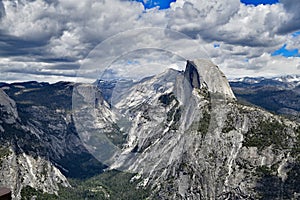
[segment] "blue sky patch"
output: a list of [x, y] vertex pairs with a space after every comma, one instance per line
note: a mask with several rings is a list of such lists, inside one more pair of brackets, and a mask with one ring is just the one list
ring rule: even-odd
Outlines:
[[220, 44], [214, 44], [214, 48], [219, 48], [220, 46]]
[[286, 46], [286, 44], [284, 45], [279, 49], [275, 51], [270, 55], [275, 56], [281, 55], [285, 57], [298, 57], [300, 56], [299, 51], [298, 49], [286, 49], [287, 44]]
[[296, 37], [300, 35], [300, 31], [299, 31], [292, 33], [292, 37]]
[[146, 9], [155, 8], [153, 7], [159, 6], [159, 9], [165, 9], [170, 8], [170, 5], [171, 3], [177, 1], [175, 0], [135, 0], [142, 3], [143, 3], [143, 4], [145, 8]]
[[274, 4], [279, 3], [279, 0], [240, 0], [241, 2], [247, 5], [254, 5], [256, 6], [262, 4]]

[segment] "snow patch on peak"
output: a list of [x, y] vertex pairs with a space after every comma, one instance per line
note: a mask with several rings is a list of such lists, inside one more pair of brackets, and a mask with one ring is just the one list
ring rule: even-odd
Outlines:
[[292, 83], [297, 83], [298, 86], [300, 83], [300, 75], [288, 75], [286, 76], [276, 77], [273, 79], [281, 82]]

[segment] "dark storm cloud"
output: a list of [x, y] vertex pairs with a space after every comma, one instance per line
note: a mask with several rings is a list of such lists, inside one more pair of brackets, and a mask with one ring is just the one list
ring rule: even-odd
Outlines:
[[61, 70], [65, 71], [66, 69], [66, 71], [73, 70], [78, 70], [80, 67], [80, 65], [76, 63], [63, 63], [61, 64], [56, 64], [52, 66], [51, 66], [47, 69], [56, 70]]
[[77, 61], [77, 58], [70, 58], [72, 57], [66, 58], [59, 58], [43, 57], [39, 57], [35, 59], [37, 60], [35, 61], [39, 62], [52, 63], [50, 64], [61, 63], [73, 63]]
[[246, 37], [239, 37], [238, 38], [237, 33], [229, 31], [226, 32], [219, 29], [214, 28], [209, 30], [201, 31], [198, 32], [201, 37], [208, 42], [219, 41], [220, 41], [233, 45], [245, 46], [252, 47], [271, 47], [280, 44], [280, 41], [277, 41], [272, 38], [262, 38], [257, 36], [260, 34], [254, 35], [250, 35], [250, 34]]
[[36, 68], [18, 68], [20, 69], [15, 68], [13, 69], [9, 69], [2, 72], [6, 72], [20, 74], [38, 75], [50, 76], [54, 76], [71, 77], [76, 77], [76, 73], [75, 71], [71, 72], [68, 69], [68, 72], [64, 71], [57, 72], [49, 70], [50, 71], [46, 71], [40, 70]]
[[2, 17], [5, 16], [5, 10], [2, 0], [0, 0], [0, 21]]
[[43, 47], [47, 44], [47, 41], [42, 40], [40, 41], [31, 41], [22, 39], [22, 38], [6, 34], [2, 31], [0, 29], [0, 57], [18, 56], [22, 55], [26, 56], [31, 55], [43, 55], [44, 53]]
[[285, 21], [280, 27], [278, 32], [281, 34], [291, 33], [300, 29], [300, 1], [298, 0], [283, 0], [279, 1], [284, 5], [284, 7], [289, 15], [290, 15], [289, 20]]

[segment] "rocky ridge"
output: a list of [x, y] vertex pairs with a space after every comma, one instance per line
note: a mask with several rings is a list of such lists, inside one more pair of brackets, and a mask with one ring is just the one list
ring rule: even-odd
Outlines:
[[0, 154], [1, 163], [0, 182], [0, 186], [11, 187], [14, 199], [20, 199], [22, 190], [27, 186], [51, 194], [58, 194], [59, 188], [64, 187], [71, 187], [66, 177], [71, 178], [82, 178], [89, 177], [102, 172], [104, 166], [91, 156], [82, 144], [76, 132], [72, 118], [71, 105], [73, 83], [59, 83], [52, 85], [44, 83], [30, 82], [25, 83], [4, 84], [0, 90], [1, 103], [0, 108], [0, 141], [1, 145]]
[[[15, 101], [8, 97], [2, 89], [0, 89], [0, 111], [1, 117], [0, 126], [1, 136], [2, 142], [0, 150], [0, 162], [1, 166], [0, 179], [0, 185], [5, 186], [10, 186], [12, 190], [12, 199], [21, 199], [20, 193], [23, 186], [28, 185], [34, 188], [40, 189], [44, 192], [57, 194], [57, 192], [59, 189], [59, 185], [66, 187], [70, 186], [66, 178], [51, 162], [40, 157], [34, 157], [25, 153], [26, 152], [20, 152], [21, 148], [16, 151], [16, 146], [10, 143], [13, 141], [5, 141], [2, 134], [7, 133], [7, 127], [12, 126], [20, 126], [20, 118], [19, 118]], [[26, 130], [24, 126], [23, 128]]]
[[[300, 131], [299, 124], [256, 107], [239, 104], [234, 95], [223, 73], [212, 62], [201, 60], [187, 61], [186, 71], [182, 72], [170, 69], [159, 75], [145, 78], [137, 82], [128, 81], [114, 82], [111, 86], [108, 82], [97, 85], [77, 84], [60, 82], [53, 85], [33, 82], [18, 84], [3, 84], [1, 98], [6, 98], [1, 105], [1, 143], [8, 148], [1, 150], [2, 159], [3, 179], [11, 180], [10, 177], [20, 177], [22, 181], [13, 182], [15, 195], [19, 198], [20, 188], [28, 185], [46, 192], [60, 194], [56, 186], [70, 186], [64, 177], [89, 177], [95, 174], [118, 170], [133, 174], [126, 184], [137, 183], [136, 187], [142, 190], [151, 188], [147, 197], [151, 199], [298, 199], [300, 192], [299, 186], [300, 162], [299, 156], [300, 142]], [[103, 194], [103, 198], [109, 198], [109, 188], [102, 186], [99, 190], [96, 186], [83, 193]], [[7, 170], [16, 164], [21, 174]], [[49, 183], [47, 188], [43, 183]], [[116, 180], [120, 182], [128, 180]]]
[[[103, 160], [113, 169], [119, 169], [139, 174], [134, 178], [141, 180], [140, 186], [151, 186], [154, 192], [152, 198], [167, 199], [256, 199], [260, 198], [279, 199], [296, 199], [299, 194], [299, 188], [293, 183], [294, 175], [299, 173], [299, 158], [297, 154], [299, 146], [299, 125], [286, 119], [271, 114], [258, 108], [242, 105], [238, 103], [226, 79], [216, 66], [209, 62], [201, 60], [188, 62], [185, 72], [170, 70], [132, 85], [123, 92], [119, 92], [112, 96], [113, 104], [106, 106], [104, 110], [102, 106], [91, 107], [95, 115], [87, 121], [94, 121], [89, 128], [93, 127], [95, 133], [103, 133], [102, 137], [106, 138], [108, 131], [98, 130], [96, 126], [110, 128], [103, 120], [104, 113], [112, 112], [115, 116], [109, 120], [115, 125], [113, 131], [119, 130], [119, 134], [126, 137], [120, 147], [110, 143], [110, 149], [114, 149], [108, 158], [101, 157], [101, 148], [94, 143], [87, 143], [90, 149], [95, 149], [96, 155], [100, 155], [98, 159]], [[279, 186], [286, 189], [276, 193]], [[101, 94], [101, 89], [93, 92]], [[85, 121], [79, 116], [78, 121]], [[125, 125], [119, 121], [127, 121]], [[271, 187], [268, 191], [263, 188]]]

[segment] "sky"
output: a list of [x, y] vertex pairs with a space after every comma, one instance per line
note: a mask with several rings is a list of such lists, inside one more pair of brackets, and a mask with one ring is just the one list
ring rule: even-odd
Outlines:
[[133, 74], [139, 75], [141, 71], [145, 74], [156, 74], [160, 68], [170, 67], [182, 70], [186, 59], [204, 58], [212, 60], [230, 78], [249, 76], [278, 76], [290, 74], [300, 74], [300, 55], [299, 51], [300, 39], [300, 1], [295, 0], [160, 0], [25, 0], [1, 0], [0, 8], [0, 82], [29, 81], [33, 80], [46, 82], [91, 80], [103, 76], [103, 73], [119, 73], [124, 75]]

